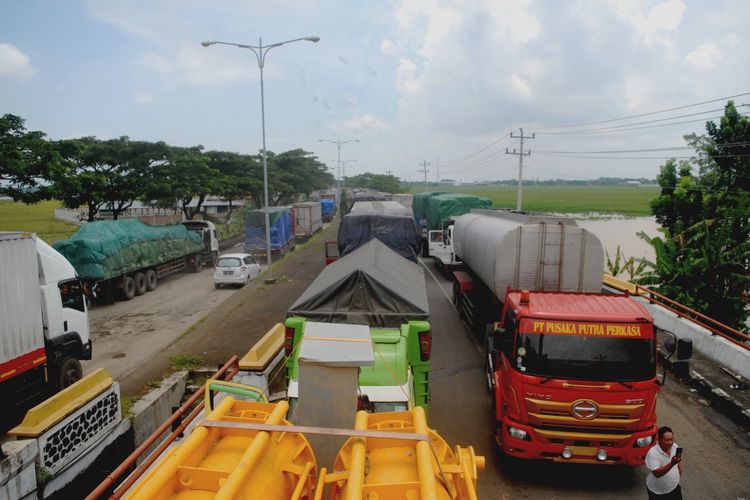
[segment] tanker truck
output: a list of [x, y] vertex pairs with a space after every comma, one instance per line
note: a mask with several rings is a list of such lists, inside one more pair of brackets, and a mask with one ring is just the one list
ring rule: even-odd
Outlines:
[[[188, 269], [192, 272], [198, 272], [202, 269], [206, 248], [202, 235], [180, 224], [167, 226], [149, 226], [135, 219], [112, 221], [98, 221], [85, 224], [69, 239], [56, 242], [53, 247], [70, 261], [78, 274], [89, 286], [92, 295], [98, 302], [111, 303], [118, 297], [126, 301], [155, 289], [160, 278]], [[206, 235], [210, 239], [216, 236], [209, 231]], [[213, 258], [209, 251], [209, 259]]]
[[31, 233], [15, 232], [0, 232], [0, 340], [0, 394], [5, 405], [0, 423], [4, 431], [16, 424], [27, 410], [53, 394], [79, 380], [82, 374], [80, 360], [92, 359], [87, 307], [82, 284], [69, 262], [51, 247]]
[[[646, 453], [656, 440], [656, 396], [660, 386], [656, 377], [656, 337], [652, 317], [642, 305], [626, 295], [602, 294], [603, 252], [600, 240], [568, 218], [479, 210], [455, 219], [452, 244], [464, 267], [453, 273], [453, 299], [460, 316], [484, 348], [487, 387], [494, 399], [495, 439], [502, 453], [519, 458], [585, 463], [643, 465]], [[688, 340], [680, 340], [667, 349], [677, 350], [678, 359], [689, 359], [692, 347]]]

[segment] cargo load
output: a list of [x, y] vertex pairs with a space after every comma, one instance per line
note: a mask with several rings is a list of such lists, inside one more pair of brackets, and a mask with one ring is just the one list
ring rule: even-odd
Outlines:
[[69, 239], [56, 242], [53, 247], [71, 262], [79, 276], [99, 280], [108, 280], [146, 267], [159, 265], [174, 259], [203, 251], [204, 244], [199, 235], [182, 225], [158, 226], [150, 226], [134, 219], [112, 221], [98, 221], [85, 224]]
[[433, 230], [443, 230], [446, 222], [453, 218], [470, 212], [474, 209], [488, 209], [492, 208], [492, 201], [488, 198], [458, 193], [446, 193], [426, 198], [425, 216], [428, 229]]
[[321, 217], [323, 222], [329, 222], [333, 219], [335, 212], [335, 199], [323, 198], [320, 200], [321, 210]]
[[340, 256], [345, 256], [373, 239], [378, 239], [404, 258], [416, 262], [419, 249], [419, 237], [414, 219], [406, 215], [389, 215], [375, 209], [370, 210], [359, 210], [343, 217], [338, 233], [338, 247]]
[[410, 320], [429, 320], [429, 307], [423, 270], [419, 265], [405, 259], [377, 239], [373, 239], [361, 247], [326, 267], [322, 271], [288, 310], [288, 316], [301, 316], [314, 321], [362, 324], [381, 327], [396, 327]]
[[285, 255], [295, 247], [295, 239], [291, 210], [287, 207], [269, 207], [265, 209], [248, 210], [245, 215], [245, 239], [244, 248], [245, 252], [257, 256], [266, 254], [265, 213], [268, 212], [270, 227], [270, 242], [271, 252]]

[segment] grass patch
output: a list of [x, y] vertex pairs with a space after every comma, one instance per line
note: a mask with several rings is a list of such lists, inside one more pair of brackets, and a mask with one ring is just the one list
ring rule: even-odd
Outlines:
[[54, 218], [54, 210], [62, 207], [58, 201], [44, 201], [37, 204], [31, 205], [9, 201], [0, 201], [0, 231], [23, 231], [36, 233], [41, 238], [50, 245], [59, 240], [66, 239], [78, 230], [79, 226], [59, 220]]
[[133, 407], [138, 398], [131, 396], [121, 396], [121, 414], [123, 418], [129, 417]]
[[[659, 195], [660, 188], [655, 186], [523, 186], [523, 209], [532, 212], [579, 213], [617, 213], [634, 216], [650, 216], [650, 201]], [[486, 197], [493, 201], [493, 208], [516, 208], [517, 186], [431, 186], [432, 191], [453, 192]], [[423, 192], [419, 188], [412, 192]]]
[[170, 365], [173, 369], [178, 370], [183, 370], [192, 371], [196, 370], [204, 365], [204, 361], [202, 357], [194, 355], [180, 355], [170, 359]]

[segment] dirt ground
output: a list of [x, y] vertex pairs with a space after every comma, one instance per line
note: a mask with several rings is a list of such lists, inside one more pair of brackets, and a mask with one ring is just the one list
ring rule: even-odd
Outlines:
[[170, 372], [170, 358], [180, 355], [190, 354], [201, 356], [210, 367], [223, 365], [233, 354], [242, 356], [276, 323], [284, 320], [288, 308], [301, 294], [324, 267], [324, 240], [335, 240], [337, 224], [329, 224], [324, 230], [273, 266], [273, 274], [278, 280], [277, 284], [266, 285], [261, 278], [239, 290], [207, 314], [167, 347], [157, 352], [119, 382], [124, 395], [135, 395], [150, 382]]

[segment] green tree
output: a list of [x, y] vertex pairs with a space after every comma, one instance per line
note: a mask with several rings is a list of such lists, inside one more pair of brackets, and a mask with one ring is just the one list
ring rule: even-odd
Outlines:
[[[729, 101], [719, 124], [707, 122], [707, 136], [686, 136], [687, 142], [695, 147], [699, 154], [697, 159], [691, 163], [681, 162], [678, 173], [673, 159], [662, 166], [658, 180], [662, 188], [660, 196], [651, 203], [652, 213], [664, 228], [664, 237], [647, 238], [656, 251], [656, 260], [650, 264], [650, 272], [642, 282], [657, 286], [662, 293], [688, 306], [736, 328], [743, 328], [749, 314], [742, 296], [750, 287], [750, 255], [748, 249], [750, 238], [750, 120], [737, 112], [734, 103]], [[692, 166], [698, 166], [698, 175], [693, 175]]]
[[[159, 164], [153, 165], [148, 174], [147, 188], [144, 195], [144, 200], [161, 207], [170, 208], [178, 204], [185, 218], [189, 219], [201, 210], [202, 205], [208, 195], [214, 193], [221, 176], [220, 172], [208, 165], [209, 161], [208, 157], [202, 153], [203, 146], [192, 147], [169, 147], [165, 161]], [[198, 199], [195, 207], [189, 206], [194, 198]]]
[[288, 204], [298, 201], [299, 195], [308, 195], [313, 191], [329, 187], [333, 182], [333, 177], [328, 173], [324, 164], [319, 161], [312, 153], [299, 149], [295, 149], [278, 154], [268, 153], [269, 171], [269, 194], [271, 205]]
[[219, 196], [230, 204], [230, 212], [232, 209], [232, 200], [249, 197], [262, 200], [263, 186], [263, 179], [262, 166], [257, 157], [230, 152], [220, 151], [210, 151], [205, 153], [208, 167], [219, 172], [219, 176], [214, 183], [214, 194]]
[[51, 197], [51, 189], [49, 184], [46, 180], [52, 170], [59, 167], [60, 158], [54, 145], [45, 139], [45, 134], [40, 131], [27, 131], [24, 125], [25, 121], [21, 117], [10, 114], [4, 114], [0, 119], [0, 193], [10, 196], [16, 201], [21, 201], [27, 203], [34, 203]]
[[374, 190], [389, 193], [398, 193], [402, 191], [401, 181], [396, 177], [391, 175], [375, 174], [367, 172], [347, 179], [346, 183], [348, 187], [355, 187]]

